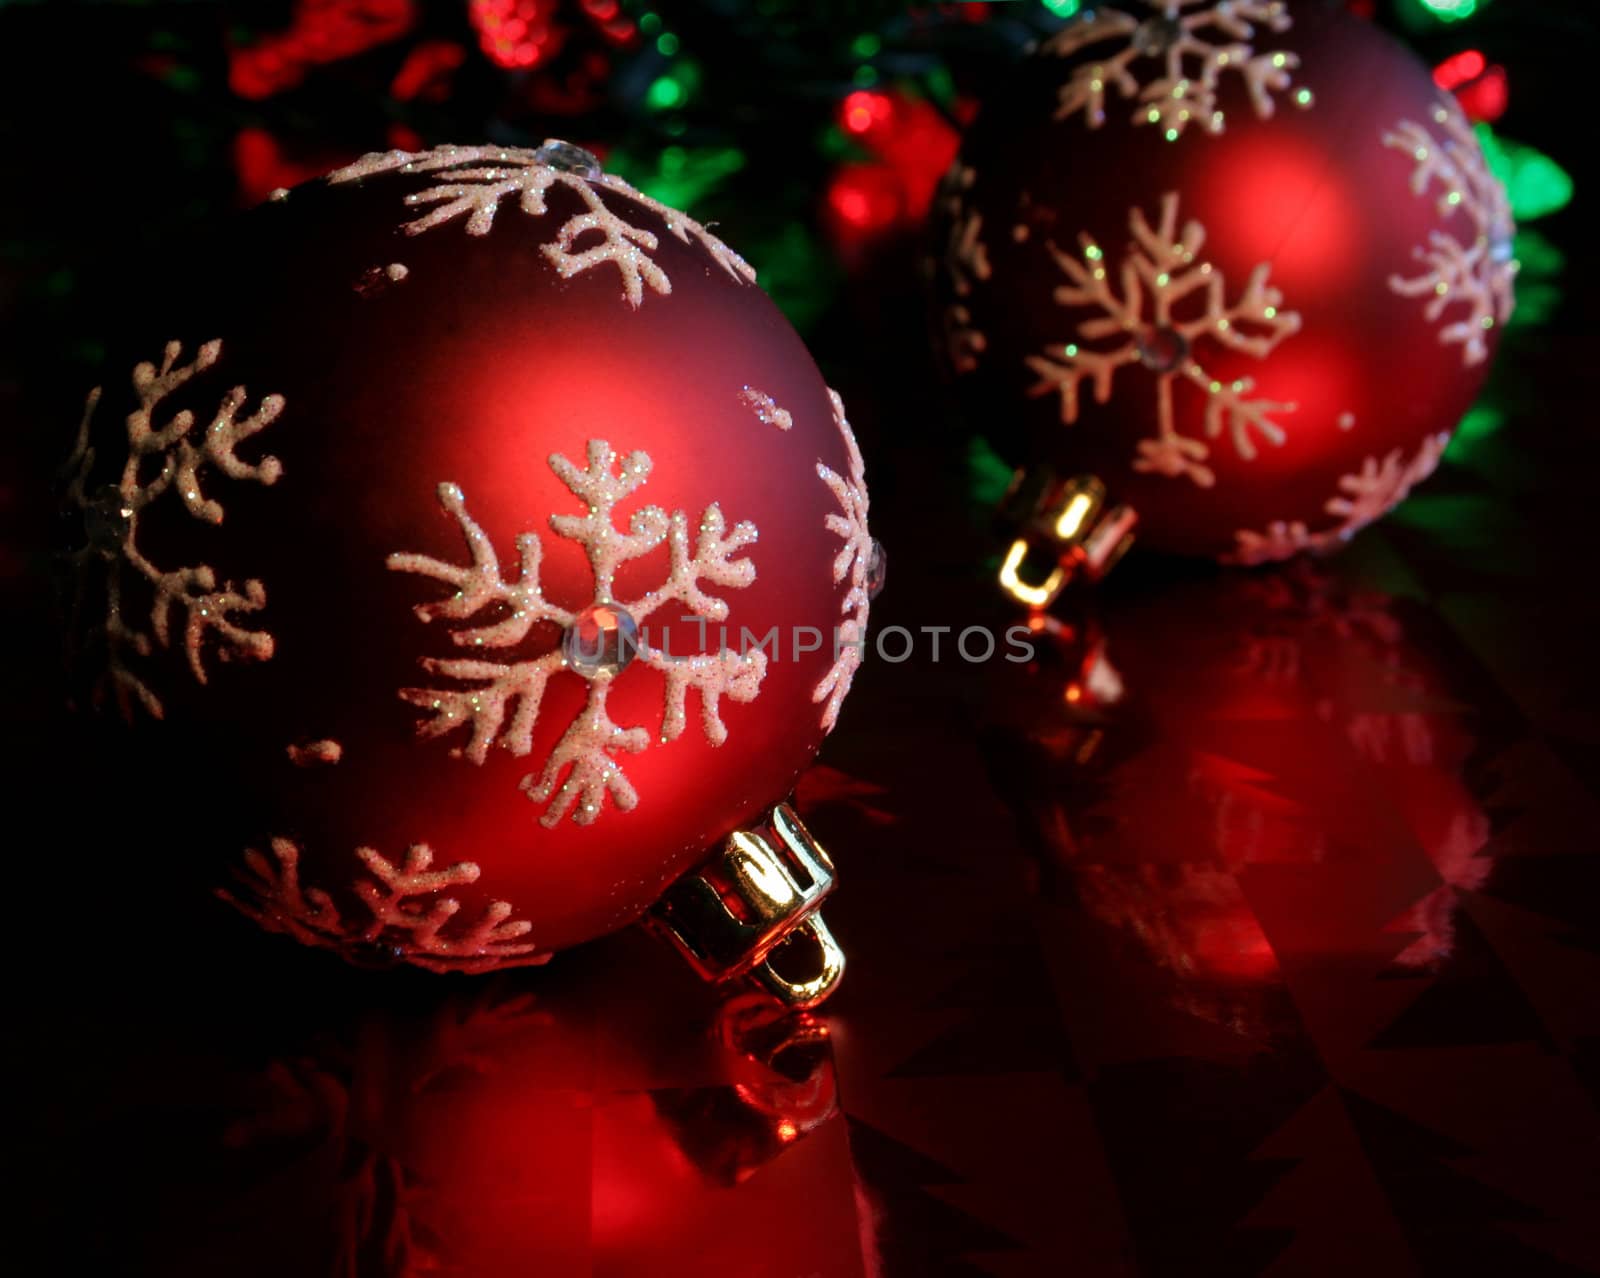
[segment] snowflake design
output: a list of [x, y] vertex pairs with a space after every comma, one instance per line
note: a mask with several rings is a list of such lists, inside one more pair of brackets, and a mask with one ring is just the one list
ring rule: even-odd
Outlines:
[[[450, 631], [453, 643], [474, 652], [472, 657], [422, 659], [425, 671], [468, 687], [403, 689], [400, 697], [428, 712], [417, 728], [428, 739], [466, 726], [469, 740], [457, 753], [480, 765], [495, 743], [519, 757], [527, 756], [548, 680], [570, 669], [560, 649], [536, 657], [491, 659], [482, 650], [513, 648], [541, 621], [568, 628], [579, 616], [544, 598], [540, 582], [541, 542], [536, 532], [517, 537], [521, 568], [516, 581], [505, 580], [490, 539], [468, 513], [462, 489], [448, 482], [439, 487], [440, 504], [459, 524], [472, 560], [464, 567], [416, 554], [391, 554], [388, 567], [433, 578], [455, 589], [452, 597], [416, 608], [419, 619], [465, 622], [494, 605], [504, 618]], [[692, 544], [686, 512], [647, 506], [633, 512], [625, 532], [614, 524], [615, 507], [645, 483], [653, 466], [647, 454], [638, 450], [620, 460], [607, 442], [590, 439], [585, 470], [558, 453], [549, 457], [550, 468], [583, 504], [585, 514], [551, 514], [550, 529], [584, 547], [594, 578], [593, 607], [615, 605], [639, 623], [668, 603], [677, 602], [695, 616], [720, 623], [728, 616], [728, 603], [701, 590], [701, 583], [740, 589], [754, 582], [757, 570], [749, 559], [731, 557], [758, 540], [755, 524], [740, 521], [730, 532], [716, 502], [704, 508]], [[587, 703], [555, 746], [538, 775], [525, 776], [521, 786], [533, 802], [549, 804], [540, 822], [552, 828], [570, 811], [580, 826], [596, 821], [608, 793], [619, 810], [632, 810], [638, 797], [614, 755], [644, 751], [652, 735], [642, 727], [622, 728], [610, 719], [606, 705], [611, 682], [627, 671], [602, 666], [588, 677]], [[665, 745], [684, 731], [686, 693], [699, 692], [702, 730], [709, 743], [721, 746], [728, 736], [719, 711], [721, 696], [744, 704], [756, 698], [767, 666], [763, 649], [674, 657], [640, 643], [632, 661], [657, 670], [666, 680], [660, 742]], [[623, 563], [646, 555], [665, 542], [670, 553], [667, 580], [640, 599], [618, 604], [613, 598], [614, 576]]]
[[286, 747], [286, 754], [291, 763], [298, 767], [332, 766], [340, 762], [343, 756], [343, 745], [334, 739], [319, 739], [299, 744], [291, 744]]
[[793, 423], [792, 415], [777, 404], [773, 397], [753, 387], [746, 385], [741, 390], [739, 398], [756, 416], [764, 424], [771, 425], [782, 431], [791, 430]]
[[973, 281], [986, 281], [992, 276], [986, 246], [982, 238], [982, 217], [968, 206], [967, 199], [976, 181], [976, 171], [970, 166], [957, 162], [947, 173], [941, 183], [941, 204], [951, 222], [945, 253], [945, 263], [955, 294], [961, 298], [970, 295]]
[[1437, 191], [1437, 213], [1444, 220], [1463, 213], [1473, 227], [1473, 240], [1467, 245], [1443, 229], [1430, 232], [1427, 245], [1414, 248], [1412, 256], [1426, 268], [1417, 276], [1391, 275], [1389, 282], [1392, 291], [1407, 298], [1429, 298], [1423, 312], [1430, 323], [1439, 321], [1451, 307], [1466, 307], [1466, 314], [1442, 327], [1440, 343], [1461, 346], [1464, 366], [1480, 364], [1488, 357], [1486, 334], [1509, 320], [1514, 308], [1514, 281], [1520, 265], [1513, 259], [1514, 222], [1505, 188], [1489, 170], [1468, 119], [1454, 105], [1437, 107], [1433, 120], [1444, 132], [1442, 141], [1422, 125], [1406, 120], [1384, 136], [1384, 145], [1410, 154], [1416, 163], [1410, 185], [1416, 197]]
[[[1044, 46], [1046, 52], [1066, 58], [1088, 48], [1121, 40], [1123, 47], [1077, 68], [1060, 91], [1055, 119], [1066, 119], [1081, 113], [1090, 129], [1104, 125], [1106, 90], [1113, 87], [1123, 100], [1136, 100], [1132, 122], [1157, 126], [1173, 142], [1194, 122], [1213, 135], [1224, 132], [1225, 116], [1217, 101], [1223, 75], [1232, 72], [1244, 84], [1257, 118], [1270, 119], [1276, 109], [1273, 94], [1289, 91], [1299, 56], [1286, 50], [1256, 52], [1257, 25], [1276, 34], [1289, 30], [1293, 22], [1282, 0], [1149, 0], [1155, 12], [1145, 20], [1118, 9], [1094, 9], [1068, 25]], [[1162, 75], [1144, 85], [1136, 73], [1137, 65], [1144, 58], [1160, 60]], [[1292, 99], [1301, 109], [1312, 105], [1311, 91], [1301, 88]]]
[[1326, 554], [1335, 551], [1352, 539], [1359, 531], [1404, 501], [1414, 487], [1432, 475], [1439, 465], [1451, 437], [1447, 431], [1425, 439], [1416, 456], [1407, 461], [1398, 447], [1381, 459], [1369, 455], [1359, 471], [1341, 477], [1336, 494], [1325, 503], [1324, 511], [1339, 522], [1332, 528], [1312, 533], [1303, 521], [1274, 521], [1262, 532], [1242, 530], [1235, 533], [1236, 549], [1225, 561], [1250, 566], [1285, 559], [1299, 553]]
[[[418, 153], [399, 151], [374, 153], [328, 175], [334, 185], [388, 172], [439, 175], [434, 185], [405, 196], [405, 204], [428, 210], [403, 228], [413, 236], [466, 214], [466, 233], [478, 236], [489, 234], [502, 201], [513, 196], [523, 214], [541, 218], [546, 212], [545, 192], [562, 185], [577, 193], [586, 208], [559, 227], [555, 242], [543, 244], [542, 252], [564, 279], [605, 264], [615, 266], [622, 278], [624, 297], [636, 308], [641, 305], [646, 287], [661, 295], [671, 294], [671, 280], [650, 255], [660, 244], [654, 233], [633, 225], [601, 198], [603, 191], [623, 196], [661, 216], [669, 232], [684, 242], [697, 241], [728, 274], [745, 282], [754, 282], [755, 272], [745, 261], [706, 228], [680, 212], [642, 194], [617, 177], [600, 172], [590, 176], [546, 164], [540, 150], [475, 146], [445, 146]], [[578, 241], [598, 235], [598, 240], [580, 250]]]
[[[1227, 430], [1237, 454], [1246, 461], [1256, 457], [1255, 435], [1276, 446], [1286, 438], [1274, 415], [1295, 410], [1294, 405], [1249, 397], [1255, 382], [1245, 377], [1227, 384], [1212, 377], [1192, 353], [1202, 340], [1261, 359], [1301, 326], [1298, 313], [1282, 310], [1283, 295], [1268, 283], [1270, 265], [1256, 266], [1240, 299], [1229, 305], [1223, 273], [1198, 258], [1205, 242], [1205, 229], [1193, 219], [1178, 229], [1178, 195], [1169, 192], [1163, 199], [1159, 226], [1153, 229], [1137, 207], [1130, 212], [1131, 245], [1114, 284], [1103, 251], [1088, 233], [1079, 234], [1082, 260], [1048, 243], [1048, 250], [1070, 282], [1055, 289], [1055, 301], [1064, 306], [1093, 307], [1101, 313], [1077, 324], [1078, 341], [1052, 346], [1025, 361], [1040, 377], [1030, 394], [1059, 393], [1064, 424], [1078, 420], [1080, 383], [1090, 381], [1098, 404], [1110, 400], [1116, 370], [1141, 363], [1156, 374], [1158, 434], [1138, 443], [1135, 470], [1188, 478], [1203, 488], [1215, 484], [1207, 442], [1179, 434], [1174, 421], [1173, 382], [1181, 376], [1206, 394], [1205, 437], [1214, 440]], [[1198, 294], [1205, 309], [1180, 305]], [[1115, 346], [1092, 348], [1082, 343], [1114, 340]]]
[[481, 868], [474, 862], [462, 862], [437, 870], [432, 869], [433, 853], [426, 845], [412, 845], [398, 868], [372, 848], [358, 848], [355, 853], [372, 877], [356, 881], [355, 891], [367, 912], [367, 919], [345, 920], [326, 891], [301, 885], [299, 874], [300, 847], [289, 839], [273, 838], [270, 857], [255, 849], [247, 849], [240, 881], [242, 897], [220, 888], [216, 894], [269, 931], [286, 934], [305, 945], [359, 955], [362, 948], [382, 947], [406, 963], [432, 971], [480, 973], [494, 968], [543, 964], [550, 956], [523, 939], [532, 929], [530, 922], [511, 920], [512, 906], [493, 900], [470, 926], [452, 927], [461, 903], [440, 893], [449, 888], [476, 883]]
[[813, 691], [812, 701], [825, 703], [821, 721], [825, 731], [831, 732], [863, 656], [870, 604], [869, 576], [874, 549], [867, 521], [869, 503], [865, 483], [864, 462], [838, 394], [829, 389], [835, 424], [846, 445], [850, 473], [844, 477], [818, 461], [816, 472], [838, 501], [841, 513], [830, 513], [825, 520], [826, 528], [844, 540], [832, 564], [834, 584], [850, 582], [840, 608], [845, 618], [838, 626], [833, 664]]
[[[967, 207], [967, 197], [975, 183], [976, 173], [972, 167], [958, 162], [945, 174], [940, 187], [940, 206], [950, 225], [944, 253], [944, 267], [956, 298], [968, 298], [975, 281], [987, 281], [992, 273], [986, 246], [983, 240], [981, 215]], [[956, 373], [970, 372], [977, 367], [978, 356], [988, 346], [985, 336], [973, 326], [971, 314], [966, 305], [956, 301], [945, 308], [943, 319], [947, 352]]]
[[946, 306], [944, 313], [944, 331], [948, 357], [955, 372], [959, 374], [973, 371], [977, 368], [980, 356], [988, 347], [987, 337], [973, 326], [971, 313], [967, 307], [958, 303]]
[[[268, 632], [247, 629], [235, 620], [236, 614], [257, 612], [266, 605], [266, 592], [260, 580], [218, 583], [214, 569], [204, 563], [168, 569], [157, 566], [140, 550], [139, 537], [144, 512], [169, 491], [175, 492], [190, 515], [205, 524], [221, 525], [225, 509], [201, 488], [213, 470], [230, 479], [273, 485], [282, 474], [282, 464], [270, 455], [253, 464], [236, 455], [238, 446], [270, 425], [281, 414], [285, 401], [279, 394], [264, 397], [254, 412], [241, 416], [247, 393], [242, 385], [226, 391], [207, 425], [197, 431], [195, 413], [185, 409], [156, 424], [164, 400], [220, 360], [223, 344], [216, 339], [201, 346], [192, 361], [180, 365], [181, 343], [168, 342], [160, 367], [142, 361], [131, 374], [139, 405], [126, 419], [127, 456], [116, 480], [90, 492], [88, 486], [97, 455], [89, 440], [91, 422], [102, 393], [98, 386], [89, 392], [73, 449], [65, 467], [65, 501], [83, 515], [87, 543], [68, 557], [78, 577], [72, 617], [74, 630], [87, 600], [89, 575], [97, 568], [104, 574], [105, 620], [89, 627], [88, 634], [104, 645], [107, 665], [97, 696], [109, 685], [126, 717], [136, 703], [156, 719], [165, 713], [162, 702], [131, 663], [171, 644], [176, 626], [181, 626], [183, 648], [195, 680], [205, 685], [208, 638], [218, 659], [269, 659], [274, 641]], [[129, 586], [141, 580], [149, 592], [152, 604], [145, 624], [130, 620]]]

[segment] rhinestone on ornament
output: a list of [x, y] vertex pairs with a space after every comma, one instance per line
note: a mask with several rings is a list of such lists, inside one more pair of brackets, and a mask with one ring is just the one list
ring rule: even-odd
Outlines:
[[886, 585], [887, 563], [886, 550], [875, 537], [871, 542], [871, 548], [866, 571], [866, 588], [869, 599], [876, 599]]
[[614, 603], [599, 603], [582, 610], [566, 629], [562, 637], [561, 650], [568, 668], [587, 679], [620, 674], [637, 657], [639, 646], [639, 629], [636, 621], [626, 609]]
[[591, 152], [574, 144], [558, 139], [546, 139], [534, 152], [534, 160], [538, 164], [577, 176], [586, 180], [599, 177], [603, 170], [599, 159]]
[[84, 530], [90, 548], [106, 558], [114, 558], [122, 553], [131, 527], [133, 511], [128, 501], [117, 486], [108, 484], [99, 489], [84, 507]]
[[1137, 338], [1137, 350], [1140, 361], [1147, 368], [1159, 374], [1171, 373], [1177, 370], [1189, 356], [1190, 346], [1188, 339], [1175, 329], [1167, 326], [1150, 328]]
[[1141, 55], [1153, 57], [1164, 55], [1185, 33], [1180, 21], [1172, 16], [1159, 15], [1147, 19], [1138, 26], [1132, 36], [1132, 45]]

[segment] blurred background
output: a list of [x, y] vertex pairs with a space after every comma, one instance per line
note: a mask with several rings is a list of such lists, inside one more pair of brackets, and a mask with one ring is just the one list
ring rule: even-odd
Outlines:
[[830, 917], [854, 968], [824, 1028], [720, 1005], [632, 935], [585, 947], [531, 985], [508, 976], [471, 986], [354, 973], [254, 936], [122, 854], [160, 839], [144, 808], [103, 786], [85, 730], [61, 718], [50, 597], [51, 483], [109, 328], [216, 219], [373, 149], [563, 137], [596, 151], [612, 172], [709, 223], [750, 261], [847, 401], [873, 477], [874, 529], [891, 550], [884, 625], [943, 620], [950, 606], [1003, 629], [989, 512], [1009, 476], [943, 394], [922, 298], [925, 215], [966, 122], [1027, 46], [1078, 13], [1078, 0], [908, 5], [861, 0], [215, 0], [0, 3], [0, 317], [0, 570], [9, 653], [4, 680], [16, 812], [46, 832], [13, 839], [19, 1085], [11, 1094], [41, 1272], [147, 1274], [670, 1274], [842, 1278], [1057, 1274], [1571, 1274], [1600, 1272], [1600, 854], [1595, 478], [1600, 472], [1600, 250], [1586, 198], [1599, 188], [1586, 86], [1599, 54], [1594, 0], [1350, 0], [1416, 50], [1477, 123], [1518, 212], [1518, 310], [1494, 373], [1432, 483], [1333, 562], [1245, 574], [1137, 557], [1065, 622], [1067, 642], [1044, 666], [977, 680], [965, 666], [874, 665], [797, 802], [845, 871]]

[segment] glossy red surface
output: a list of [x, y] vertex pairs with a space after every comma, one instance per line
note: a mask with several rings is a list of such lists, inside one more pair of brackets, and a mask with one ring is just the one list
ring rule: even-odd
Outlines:
[[[502, 900], [541, 950], [559, 950], [627, 924], [723, 836], [784, 796], [825, 735], [814, 690], [832, 663], [831, 639], [845, 589], [833, 576], [841, 539], [823, 521], [840, 508], [817, 466], [848, 475], [850, 458], [821, 377], [800, 340], [765, 295], [637, 207], [628, 216], [655, 233], [671, 292], [628, 305], [617, 268], [604, 264], [563, 281], [540, 250], [581, 206], [566, 187], [548, 192], [550, 214], [534, 221], [508, 196], [489, 235], [468, 235], [460, 218], [413, 236], [399, 229], [419, 212], [403, 201], [434, 179], [388, 173], [349, 185], [312, 184], [246, 217], [223, 239], [227, 278], [207, 277], [159, 316], [133, 316], [133, 336], [115, 349], [93, 439], [102, 459], [89, 490], [114, 473], [133, 366], [178, 339], [188, 357], [204, 340], [222, 338], [221, 358], [162, 404], [158, 424], [180, 408], [207, 416], [230, 385], [285, 397], [284, 413], [239, 453], [277, 456], [284, 473], [271, 487], [201, 476], [227, 513], [217, 528], [190, 518], [176, 500], [152, 506], [139, 528], [143, 551], [159, 563], [211, 563], [220, 579], [263, 581], [268, 606], [246, 620], [274, 636], [271, 660], [223, 663], [207, 652], [210, 682], [198, 685], [175, 650], [139, 663], [166, 703], [165, 721], [138, 723], [138, 754], [162, 772], [190, 771], [216, 859], [204, 872], [223, 885], [245, 850], [282, 837], [301, 845], [301, 882], [330, 891], [343, 912], [361, 917], [350, 885], [364, 874], [354, 851], [367, 846], [396, 863], [409, 845], [428, 844], [438, 868], [467, 860], [481, 867], [476, 882], [451, 887], [464, 921]], [[560, 625], [540, 621], [518, 647], [485, 653], [452, 645], [451, 628], [497, 621], [494, 605], [472, 621], [420, 620], [414, 608], [449, 598], [450, 584], [385, 566], [400, 551], [466, 566], [471, 561], [460, 523], [441, 509], [439, 485], [458, 484], [510, 581], [518, 576], [518, 536], [540, 534], [544, 597], [575, 613], [596, 596], [583, 547], [551, 532], [550, 516], [583, 514], [582, 503], [550, 467], [556, 453], [583, 467], [592, 440], [654, 462], [646, 484], [616, 507], [621, 529], [647, 504], [686, 514], [691, 542], [713, 502], [728, 526], [756, 524], [749, 586], [700, 584], [727, 603], [727, 647], [776, 631], [777, 643], [754, 701], [721, 700], [727, 743], [715, 747], [702, 730], [698, 690], [690, 692], [683, 735], [663, 744], [664, 676], [638, 662], [612, 681], [607, 710], [614, 724], [645, 727], [651, 744], [617, 758], [639, 798], [630, 812], [606, 798], [593, 824], [540, 821], [555, 806], [532, 802], [522, 790], [584, 707], [588, 684], [568, 671], [550, 677], [525, 757], [495, 745], [481, 765], [459, 756], [467, 732], [419, 740], [424, 709], [400, 699], [401, 689], [457, 686], [422, 669], [424, 658], [539, 656], [560, 644]], [[650, 645], [680, 656], [718, 650], [716, 622], [703, 631], [672, 601], [644, 621]], [[669, 572], [665, 543], [617, 571], [615, 597], [628, 604], [660, 586]], [[337, 765], [297, 766], [287, 747], [326, 739], [342, 747]], [[762, 420], [742, 395], [749, 386], [769, 394], [793, 417], [789, 430]]]
[[[1442, 147], [1446, 134], [1434, 114], [1452, 100], [1435, 87], [1426, 65], [1370, 24], [1317, 3], [1291, 3], [1292, 26], [1278, 34], [1258, 23], [1250, 51], [1297, 57], [1268, 117], [1258, 116], [1237, 75], [1224, 70], [1218, 100], [1227, 122], [1219, 135], [1193, 121], [1171, 142], [1107, 82], [1104, 125], [1088, 128], [1081, 113], [1055, 119], [1058, 94], [1074, 73], [1128, 44], [1123, 36], [1063, 58], [1045, 47], [988, 103], [966, 138], [954, 176], [969, 173], [935, 231], [949, 264], [937, 274], [936, 306], [982, 336], [982, 350], [962, 348], [972, 367], [956, 379], [968, 420], [1013, 464], [1052, 463], [1064, 473], [1093, 472], [1138, 513], [1143, 544], [1178, 553], [1219, 556], [1239, 551], [1238, 532], [1264, 533], [1275, 523], [1302, 524], [1313, 535], [1338, 529], [1347, 517], [1329, 508], [1354, 495], [1346, 481], [1368, 466], [1411, 464], [1431, 437], [1452, 431], [1483, 381], [1489, 359], [1464, 360], [1461, 344], [1443, 342], [1444, 329], [1471, 309], [1460, 301], [1429, 319], [1426, 298], [1399, 296], [1390, 281], [1427, 274], [1415, 253], [1445, 235], [1467, 247], [1480, 233], [1465, 207], [1439, 209], [1444, 187], [1411, 188], [1419, 157], [1386, 141], [1404, 120], [1424, 124]], [[1027, 360], [1072, 350], [1111, 351], [1130, 341], [1115, 313], [1057, 296], [1071, 281], [1050, 250], [1083, 261], [1082, 236], [1093, 237], [1114, 298], [1131, 302], [1135, 336], [1160, 334], [1155, 269], [1131, 288], [1122, 271], [1135, 243], [1130, 220], [1137, 212], [1158, 234], [1167, 198], [1175, 198], [1175, 241], [1194, 223], [1204, 234], [1194, 260], [1215, 273], [1171, 302], [1172, 323], [1202, 319], [1207, 289], [1220, 278], [1227, 306], [1242, 302], [1254, 273], [1266, 267], [1280, 316], [1299, 315], [1298, 331], [1276, 332], [1259, 318], [1236, 322], [1233, 331], [1270, 341], [1266, 352], [1238, 349], [1203, 331], [1181, 355], [1175, 376], [1133, 360], [1114, 369], [1103, 400], [1092, 378], [1082, 381], [1075, 420]], [[1137, 445], [1157, 437], [1161, 395], [1170, 394], [1173, 429], [1197, 448], [1210, 481], [1152, 470]], [[1252, 423], [1238, 447], [1225, 420], [1209, 423], [1207, 381], [1222, 387], [1247, 380], [1243, 399], [1270, 403], [1265, 416], [1283, 432], [1281, 445]], [[1156, 80], [1163, 60], [1146, 57], [1128, 68], [1142, 86]], [[982, 264], [963, 242], [970, 233], [982, 247]], [[1499, 325], [1486, 334], [1486, 356], [1498, 345]], [[1109, 327], [1096, 335], [1078, 327], [1097, 320]], [[1294, 99], [1304, 88], [1314, 96], [1305, 110]]]

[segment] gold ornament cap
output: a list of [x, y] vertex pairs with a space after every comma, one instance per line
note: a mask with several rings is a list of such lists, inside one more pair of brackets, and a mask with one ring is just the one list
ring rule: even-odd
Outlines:
[[721, 983], [749, 975], [789, 1007], [812, 1008], [828, 997], [841, 981], [846, 958], [817, 911], [834, 886], [834, 865], [787, 804], [776, 805], [758, 827], [732, 832], [711, 860], [670, 886], [647, 916], [647, 925], [670, 940], [705, 980]]
[[1078, 475], [1061, 481], [1048, 466], [1018, 470], [999, 509], [1002, 520], [1017, 531], [998, 572], [999, 585], [1009, 597], [1037, 612], [1051, 606], [1074, 577], [1080, 576], [1092, 582], [1101, 580], [1132, 545], [1138, 516], [1130, 506], [1109, 503], [1105, 485], [1094, 475]]

